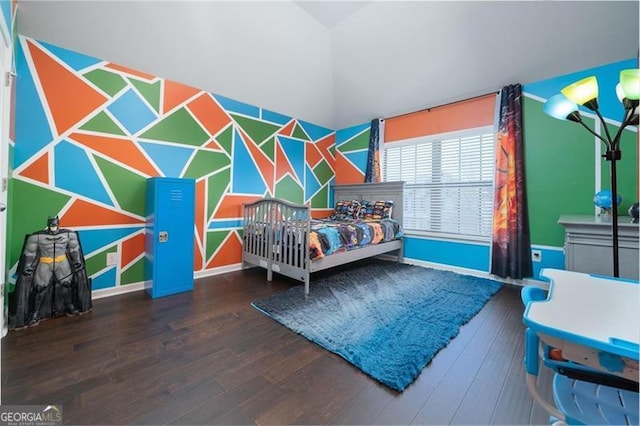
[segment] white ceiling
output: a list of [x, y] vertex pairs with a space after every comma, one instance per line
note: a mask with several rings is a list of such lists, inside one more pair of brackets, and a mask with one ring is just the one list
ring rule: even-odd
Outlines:
[[332, 29], [349, 16], [355, 13], [364, 6], [368, 5], [372, 1], [294, 1], [297, 5], [328, 29]]
[[345, 1], [81, 1], [19, 1], [19, 33], [41, 40], [337, 130], [366, 122], [376, 117], [388, 117], [469, 97], [515, 83], [529, 83], [637, 56], [639, 43], [639, 1]]
[[368, 118], [393, 116], [487, 93], [515, 83], [526, 84], [638, 56], [639, 41], [639, 2], [583, 1], [376, 1], [349, 17], [331, 31], [335, 99], [339, 115], [336, 119], [340, 125], [364, 122]]

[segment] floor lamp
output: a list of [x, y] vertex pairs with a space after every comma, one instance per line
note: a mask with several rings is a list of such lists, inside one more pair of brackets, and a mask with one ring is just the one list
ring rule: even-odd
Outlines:
[[[544, 105], [544, 112], [553, 117], [559, 119], [572, 121], [581, 125], [603, 143], [606, 150], [603, 156], [610, 164], [612, 228], [613, 264], [613, 276], [619, 278], [618, 240], [617, 175], [616, 162], [621, 159], [620, 138], [625, 127], [638, 124], [638, 113], [637, 109], [640, 97], [640, 69], [627, 69], [620, 72], [620, 82], [616, 87], [616, 93], [625, 110], [624, 117], [616, 134], [612, 137], [605, 121], [598, 108], [598, 84], [595, 76], [588, 77], [563, 88], [560, 93], [549, 98]], [[582, 119], [577, 106], [582, 105], [595, 113], [604, 131], [605, 138], [590, 128]]]

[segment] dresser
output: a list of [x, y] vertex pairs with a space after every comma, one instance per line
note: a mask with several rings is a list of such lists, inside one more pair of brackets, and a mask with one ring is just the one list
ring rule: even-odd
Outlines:
[[[609, 276], [613, 276], [612, 243], [612, 229], [611, 218], [606, 216], [584, 215], [561, 215], [558, 221], [565, 229], [565, 268], [568, 270]], [[639, 279], [639, 223], [631, 223], [631, 216], [619, 216], [618, 225], [619, 253], [619, 272], [620, 278]]]

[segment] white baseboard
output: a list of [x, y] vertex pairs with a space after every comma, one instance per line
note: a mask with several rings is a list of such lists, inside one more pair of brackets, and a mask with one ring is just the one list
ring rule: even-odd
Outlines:
[[548, 283], [544, 281], [527, 278], [520, 280], [499, 277], [486, 272], [473, 269], [431, 262], [405, 257], [404, 259], [404, 263], [409, 264], [436, 269], [449, 271], [467, 275], [490, 279], [512, 285], [523, 287], [527, 285], [532, 285], [548, 289]]
[[[144, 290], [145, 286], [145, 282], [138, 282], [140, 283], [135, 283], [97, 290], [92, 291], [92, 300], [119, 295], [137, 291]], [[242, 263], [234, 264], [211, 269], [204, 271], [199, 271], [194, 273], [194, 279], [203, 278], [227, 273], [237, 271], [242, 269]]]
[[[548, 289], [548, 282], [531, 279], [516, 280], [508, 278], [497, 277], [486, 272], [473, 269], [431, 262], [410, 258], [404, 257], [404, 263], [424, 267], [454, 272], [467, 275], [490, 279], [513, 285], [519, 286], [532, 285]], [[137, 291], [144, 290], [144, 282], [140, 282], [116, 287], [97, 290], [92, 292], [92, 299], [97, 299], [119, 295]], [[196, 279], [208, 277], [242, 270], [242, 263], [238, 263], [208, 270], [195, 272], [193, 277]], [[380, 258], [391, 260], [397, 260], [396, 256], [388, 255], [379, 255]]]
[[118, 286], [110, 288], [101, 289], [92, 291], [92, 299], [97, 299], [119, 295], [133, 292], [137, 291], [144, 290], [144, 282], [138, 282], [140, 283], [135, 283]]
[[195, 279], [213, 276], [222, 274], [232, 272], [238, 271], [242, 269], [242, 263], [238, 263], [236, 264], [228, 265], [207, 270], [195, 272], [194, 277]]

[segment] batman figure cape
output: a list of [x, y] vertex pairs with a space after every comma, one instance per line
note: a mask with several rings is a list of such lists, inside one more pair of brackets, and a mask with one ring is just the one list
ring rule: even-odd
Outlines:
[[[17, 279], [14, 290], [9, 296], [9, 329], [16, 329], [25, 327], [32, 316], [35, 302], [35, 292], [33, 286], [33, 280], [38, 263], [32, 264], [33, 273], [29, 275], [24, 274], [26, 259], [24, 255], [28, 238], [33, 235], [40, 234], [49, 234], [46, 230], [25, 235], [17, 270]], [[82, 266], [76, 270], [72, 270], [72, 282], [71, 286], [72, 302], [80, 314], [88, 312], [92, 309], [91, 288], [91, 279], [87, 277], [84, 256], [79, 236], [76, 231], [65, 229], [59, 229], [57, 233], [74, 233], [77, 237], [80, 262]], [[54, 273], [45, 291], [45, 297], [40, 310], [40, 319], [44, 319], [64, 315], [64, 303], [60, 286], [56, 281]], [[67, 258], [69, 254], [67, 249]]]

